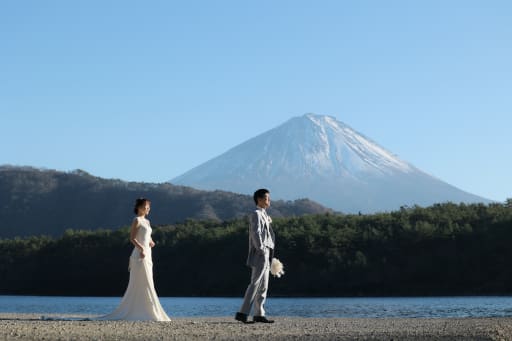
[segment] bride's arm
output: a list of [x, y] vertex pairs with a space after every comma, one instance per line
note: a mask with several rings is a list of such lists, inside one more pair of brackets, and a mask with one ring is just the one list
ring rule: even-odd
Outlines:
[[152, 249], [155, 245], [155, 243], [151, 237], [150, 239], [149, 245]]
[[143, 246], [137, 241], [136, 236], [139, 226], [139, 224], [137, 218], [134, 218], [134, 219], [131, 226], [130, 235], [130, 240], [133, 245], [140, 251], [140, 255], [142, 259], [143, 258], [145, 257]]

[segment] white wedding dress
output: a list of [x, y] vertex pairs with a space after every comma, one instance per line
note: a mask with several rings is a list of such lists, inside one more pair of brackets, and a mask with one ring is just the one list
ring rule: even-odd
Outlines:
[[119, 306], [110, 314], [96, 318], [100, 320], [116, 320], [149, 321], [170, 321], [170, 319], [162, 307], [154, 287], [153, 274], [152, 266], [153, 267], [150, 243], [152, 230], [149, 221], [143, 217], [136, 217], [139, 227], [136, 236], [137, 241], [144, 247], [145, 257], [141, 259], [139, 250], [135, 247], [129, 259], [129, 269], [130, 273], [128, 286]]

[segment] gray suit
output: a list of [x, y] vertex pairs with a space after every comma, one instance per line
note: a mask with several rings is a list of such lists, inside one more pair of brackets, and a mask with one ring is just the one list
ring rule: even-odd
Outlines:
[[273, 256], [273, 252], [275, 248], [275, 235], [272, 229], [270, 219], [264, 209], [258, 207], [249, 217], [249, 248], [247, 261], [247, 265], [252, 268], [251, 281], [245, 294], [243, 303], [239, 312], [249, 315], [251, 308], [254, 302], [254, 316], [265, 316], [264, 304], [267, 296], [268, 285], [270, 266], [270, 261]]

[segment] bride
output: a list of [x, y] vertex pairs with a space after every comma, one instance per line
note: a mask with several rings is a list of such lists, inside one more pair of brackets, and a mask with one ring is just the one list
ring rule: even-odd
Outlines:
[[155, 244], [151, 237], [152, 230], [149, 222], [146, 218], [150, 210], [150, 200], [143, 198], [138, 198], [135, 203], [134, 212], [136, 216], [133, 220], [131, 227], [130, 240], [134, 248], [129, 260], [129, 269], [130, 273], [128, 286], [119, 306], [112, 313], [96, 318], [102, 320], [133, 320], [156, 321], [170, 321], [170, 319], [162, 307], [154, 287], [153, 277], [151, 249]]

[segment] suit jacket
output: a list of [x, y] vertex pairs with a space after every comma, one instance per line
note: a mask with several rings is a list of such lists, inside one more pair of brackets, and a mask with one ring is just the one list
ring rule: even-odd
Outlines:
[[[275, 235], [271, 226], [271, 224], [265, 217], [264, 209], [258, 207], [256, 210], [249, 215], [249, 246], [247, 262], [247, 266], [251, 267], [261, 265], [263, 265], [265, 261], [265, 252], [267, 248], [270, 252], [269, 257], [270, 257], [269, 261], [272, 259], [275, 247]], [[268, 230], [271, 238], [274, 244], [274, 249], [269, 249], [265, 244], [267, 236], [266, 230]]]

